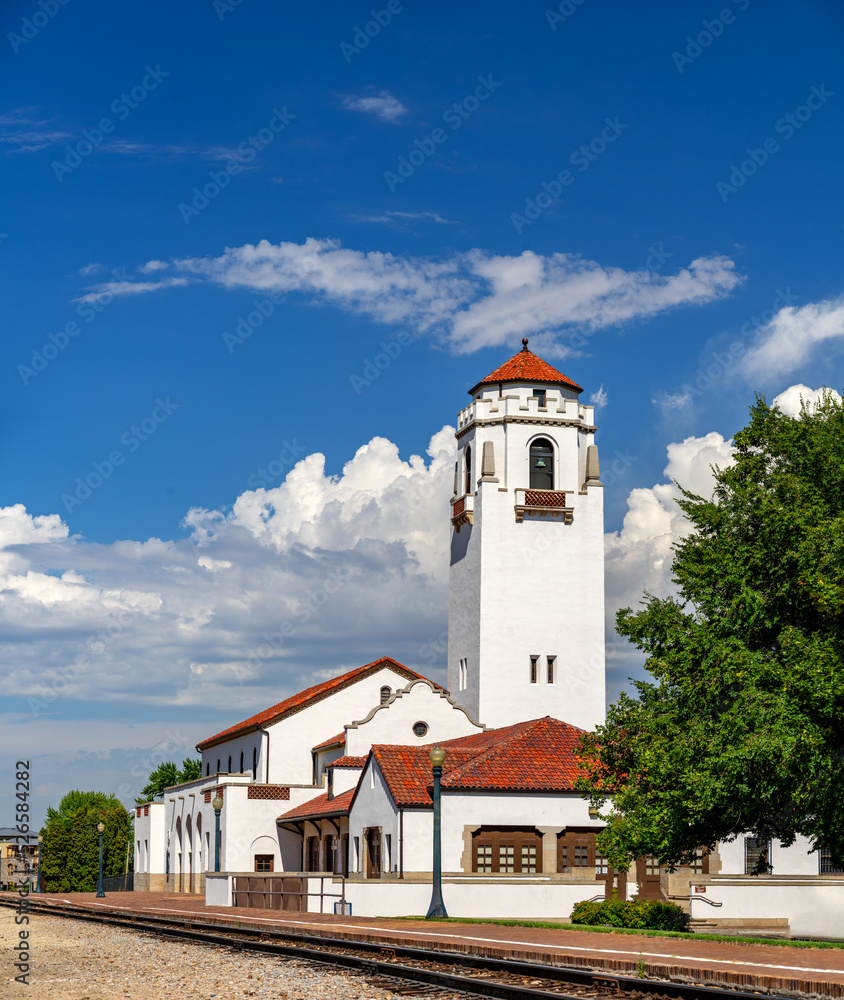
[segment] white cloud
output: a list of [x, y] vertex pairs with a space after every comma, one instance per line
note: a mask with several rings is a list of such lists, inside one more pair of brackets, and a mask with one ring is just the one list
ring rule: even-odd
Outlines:
[[182, 286], [188, 284], [188, 279], [183, 277], [173, 277], [154, 282], [139, 282], [122, 280], [102, 283], [94, 286], [83, 295], [73, 300], [80, 302], [98, 302], [103, 295], [109, 295], [113, 297], [119, 297], [130, 295], [143, 294], [169, 287]]
[[608, 395], [604, 388], [603, 382], [597, 390], [591, 394], [589, 402], [596, 408], [601, 408], [606, 406], [608, 402]]
[[408, 111], [407, 107], [400, 102], [397, 98], [385, 91], [381, 91], [378, 95], [356, 97], [352, 96], [345, 97], [342, 104], [342, 108], [373, 115], [383, 121], [392, 123], [400, 120]]
[[844, 336], [844, 295], [836, 299], [812, 303], [799, 308], [792, 306], [783, 307], [761, 330], [757, 341], [744, 357], [741, 370], [748, 378], [768, 379], [787, 373], [793, 373], [812, 357], [819, 345], [826, 343], [833, 349], [839, 349], [843, 345], [829, 342], [841, 341]]
[[153, 259], [142, 265], [139, 269], [140, 272], [145, 274], [150, 273], [154, 273], [168, 268], [169, 264], [161, 260]]
[[724, 257], [700, 258], [671, 276], [645, 271], [626, 271], [568, 254], [539, 255], [527, 251], [518, 256], [491, 256], [477, 249], [438, 260], [343, 248], [339, 241], [309, 238], [302, 244], [261, 242], [228, 249], [218, 257], [190, 258], [174, 261], [175, 268], [228, 287], [254, 290], [294, 292], [388, 324], [406, 324], [447, 341], [459, 352], [513, 343], [530, 334], [550, 357], [569, 332], [591, 331], [646, 318], [682, 305], [700, 305], [728, 295], [744, 279], [736, 273], [734, 262]]
[[825, 394], [829, 394], [840, 403], [841, 397], [837, 391], [829, 389], [820, 389], [814, 390], [802, 384], [798, 384], [791, 387], [773, 398], [771, 405], [777, 407], [784, 413], [792, 417], [796, 417], [800, 415], [802, 404], [805, 403], [810, 409], [814, 409]]
[[427, 211], [417, 212], [410, 212], [389, 210], [379, 215], [357, 215], [352, 217], [357, 222], [376, 223], [397, 226], [402, 222], [422, 220], [429, 220], [437, 224], [458, 224], [453, 220], [449, 220], [443, 217], [439, 213]]

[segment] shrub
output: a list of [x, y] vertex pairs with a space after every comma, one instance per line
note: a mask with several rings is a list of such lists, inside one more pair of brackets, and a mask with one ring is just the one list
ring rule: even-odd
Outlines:
[[652, 900], [636, 899], [630, 901], [612, 900], [600, 901], [583, 901], [575, 904], [571, 916], [572, 924], [599, 925], [637, 929], [676, 931], [688, 931], [689, 916], [677, 904]]

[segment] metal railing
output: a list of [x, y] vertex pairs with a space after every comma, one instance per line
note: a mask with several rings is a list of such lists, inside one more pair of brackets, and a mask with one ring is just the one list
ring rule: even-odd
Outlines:
[[102, 878], [104, 892], [129, 892], [134, 891], [134, 873], [106, 876]]

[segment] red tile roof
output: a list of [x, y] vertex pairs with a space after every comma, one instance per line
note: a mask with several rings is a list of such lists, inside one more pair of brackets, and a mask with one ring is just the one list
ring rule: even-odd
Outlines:
[[361, 756], [346, 756], [338, 758], [325, 765], [326, 769], [338, 767], [343, 768], [363, 768], [368, 760], [368, 754]]
[[[550, 717], [544, 718], [442, 742], [446, 757], [443, 769], [442, 788], [447, 789], [560, 792], [573, 790], [578, 773], [577, 745], [584, 731]], [[432, 777], [429, 756], [431, 746], [393, 746], [377, 745], [372, 748], [372, 755], [380, 768], [396, 806], [430, 806]]]
[[336, 691], [358, 681], [384, 667], [389, 667], [410, 680], [428, 679], [388, 657], [382, 657], [377, 660], [352, 670], [340, 676], [311, 687], [197, 744], [196, 748], [201, 751], [238, 734], [276, 722], [281, 718], [295, 713], [321, 700]]
[[345, 744], [345, 731], [336, 736], [322, 742], [313, 747], [312, 750], [317, 750], [346, 745]]
[[476, 393], [481, 386], [506, 382], [537, 382], [558, 384], [574, 390], [579, 393], [583, 391], [582, 387], [534, 354], [525, 347], [519, 352], [481, 381], [470, 390], [470, 394]]
[[279, 816], [277, 822], [288, 822], [331, 817], [347, 814], [355, 790], [351, 789], [329, 799], [326, 792], [310, 800]]

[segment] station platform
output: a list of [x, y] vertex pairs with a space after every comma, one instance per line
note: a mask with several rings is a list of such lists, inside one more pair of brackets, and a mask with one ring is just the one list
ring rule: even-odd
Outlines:
[[[240, 927], [277, 928], [289, 933], [316, 934], [335, 940], [361, 940], [389, 947], [400, 944], [458, 953], [567, 966], [633, 976], [643, 968], [648, 976], [664, 979], [684, 979], [740, 989], [844, 997], [844, 948], [796, 947], [775, 944], [714, 941], [703, 938], [678, 938], [594, 932], [563, 925], [558, 929], [404, 920], [242, 908], [206, 906], [203, 896], [175, 893], [117, 892], [98, 900], [94, 893], [32, 894], [32, 903], [74, 904], [95, 912], [105, 910], [152, 915], [184, 917], [224, 925], [237, 923]], [[17, 899], [17, 893], [1, 892], [0, 898]]]

